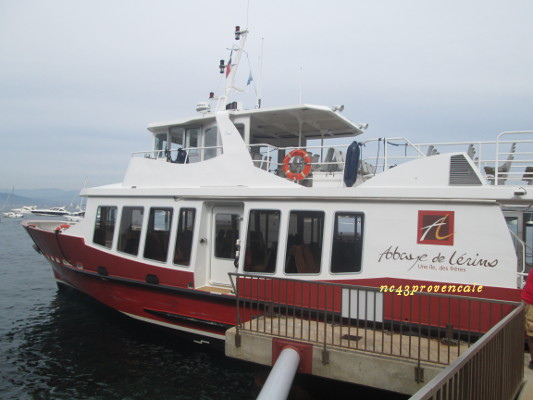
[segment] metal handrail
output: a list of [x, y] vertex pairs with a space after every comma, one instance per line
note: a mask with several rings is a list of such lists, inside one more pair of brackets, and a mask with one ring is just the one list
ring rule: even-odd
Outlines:
[[[533, 144], [533, 139], [521, 139], [520, 136], [533, 135], [533, 131], [508, 131], [500, 133], [495, 141], [471, 141], [420, 143], [415, 143], [404, 137], [387, 137], [367, 139], [361, 142], [364, 165], [372, 169], [373, 173], [362, 173], [364, 180], [371, 178], [378, 171], [384, 171], [400, 163], [438, 153], [445, 147], [447, 152], [452, 151], [467, 151], [466, 146], [473, 151], [472, 157], [480, 172], [488, 182], [497, 185], [512, 184], [522, 185], [525, 179], [529, 184], [533, 183], [533, 150], [524, 146]], [[325, 161], [325, 153], [329, 148], [345, 153], [349, 143], [341, 144], [328, 144], [314, 145], [310, 143], [304, 146], [295, 146], [279, 147], [266, 143], [248, 144], [251, 154], [259, 154], [267, 159], [253, 161], [256, 166], [278, 174], [282, 165], [282, 160], [277, 159], [278, 155], [297, 148], [301, 148], [319, 155], [319, 161], [312, 163], [312, 172], [325, 172], [329, 179], [336, 180], [342, 186], [342, 178], [340, 174], [344, 169], [344, 161], [342, 157], [333, 161]], [[151, 150], [132, 153], [133, 157], [142, 156], [152, 158], [164, 158], [168, 150]], [[218, 153], [222, 147], [218, 146], [184, 148], [187, 152], [194, 151], [204, 151], [210, 149], [216, 149]], [[501, 145], [517, 144], [516, 151], [500, 151]], [[513, 158], [503, 171], [499, 171], [499, 164], [507, 159], [512, 153]], [[337, 168], [321, 168], [336, 164]], [[306, 178], [312, 182], [314, 177], [310, 175]], [[401, 151], [392, 151], [395, 146]], [[377, 150], [371, 147], [377, 146]], [[431, 148], [431, 154], [427, 154]], [[336, 173], [340, 175], [333, 177]]]
[[517, 274], [520, 281], [519, 287], [522, 288], [525, 283], [524, 276], [525, 275], [526, 275], [525, 271], [526, 257], [526, 247], [530, 250], [532, 250], [517, 234], [510, 229], [509, 230], [509, 231], [514, 238], [519, 244], [520, 242], [521, 252], [521, 261], [518, 265], [519, 268], [521, 266], [520, 272], [519, 270]]
[[375, 353], [423, 362], [448, 365], [470, 346], [472, 342], [511, 312], [519, 303], [485, 299], [475, 297], [416, 292], [411, 293], [383, 292], [382, 288], [366, 287], [329, 282], [308, 281], [232, 273], [230, 277], [237, 300], [237, 337], [243, 330], [301, 341], [317, 343], [326, 351], [331, 346], [356, 351]]
[[454, 362], [443, 370], [422, 388], [410, 398], [410, 400], [449, 399], [485, 399], [508, 400], [515, 399], [521, 386], [523, 378], [523, 350], [524, 346], [523, 337], [524, 303], [519, 306], [494, 326]]
[[185, 147], [177, 149], [168, 149], [156, 150], [140, 151], [132, 153], [132, 157], [141, 157], [153, 159], [166, 159], [167, 155], [180, 150], [183, 150], [187, 152], [186, 160], [188, 160], [191, 151], [197, 151], [199, 152], [207, 150], [217, 150], [218, 155], [218, 151], [224, 148], [221, 146], [199, 146], [197, 147]]
[[[362, 152], [367, 153], [362, 158], [366, 163], [371, 165], [374, 171], [385, 171], [391, 167], [406, 161], [423, 157], [434, 154], [439, 154], [439, 151], [457, 151], [467, 152], [467, 145], [474, 154], [470, 154], [474, 162], [488, 182], [496, 185], [513, 184], [522, 184], [527, 167], [533, 167], [533, 150], [524, 146], [533, 144], [533, 139], [508, 138], [502, 139], [504, 135], [533, 135], [533, 131], [510, 131], [501, 133], [495, 141], [472, 141], [421, 143], [414, 143], [403, 137], [375, 138], [366, 140], [361, 142]], [[344, 160], [337, 160], [333, 162], [324, 162], [324, 151], [331, 148], [343, 151], [347, 148], [349, 144], [332, 144], [330, 145], [308, 145], [299, 147], [320, 155], [319, 161], [313, 165], [339, 164], [338, 172], [342, 172], [344, 165]], [[250, 148], [261, 148], [260, 155], [276, 157], [278, 151], [286, 152], [297, 147], [276, 147], [268, 143], [250, 145]], [[505, 170], [499, 171], [499, 164], [507, 159], [510, 154], [514, 155], [513, 159]], [[500, 147], [507, 144], [517, 144], [516, 151], [500, 151]], [[271, 165], [275, 165], [274, 172], [279, 170], [281, 160], [269, 161], [269, 171]], [[391, 152], [392, 147], [396, 147], [402, 151]], [[372, 148], [366, 148], [377, 146], [372, 155]], [[430, 149], [436, 153], [426, 154]], [[494, 170], [494, 174], [487, 171]], [[375, 174], [369, 174], [367, 178]]]

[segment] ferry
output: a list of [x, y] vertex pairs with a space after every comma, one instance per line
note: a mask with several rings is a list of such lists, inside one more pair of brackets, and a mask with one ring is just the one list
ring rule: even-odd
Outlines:
[[[153, 144], [148, 150], [132, 154], [123, 182], [81, 190], [86, 200], [85, 217], [78, 222], [26, 221], [22, 223], [38, 251], [50, 262], [57, 285], [71, 287], [126, 315], [142, 321], [208, 338], [224, 340], [224, 331], [236, 323], [235, 298], [230, 273], [390, 288], [455, 287], [459, 295], [518, 301], [525, 276], [529, 270], [533, 220], [533, 160], [527, 158], [532, 131], [505, 132], [492, 142], [468, 142], [452, 144], [459, 150], [444, 151], [448, 143], [415, 144], [404, 138], [361, 139], [368, 124], [353, 122], [343, 115], [343, 106], [296, 105], [273, 108], [245, 108], [235, 98], [236, 76], [248, 31], [237, 26], [230, 61], [221, 60], [218, 67], [227, 82], [224, 92], [196, 105], [196, 116], [148, 124]], [[492, 156], [482, 149], [492, 146]]]

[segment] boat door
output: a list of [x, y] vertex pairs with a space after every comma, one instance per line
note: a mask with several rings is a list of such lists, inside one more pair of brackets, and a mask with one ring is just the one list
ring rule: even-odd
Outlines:
[[243, 212], [243, 207], [238, 207], [232, 206], [230, 207], [214, 207], [212, 215], [213, 220], [212, 225], [214, 229], [212, 230], [210, 270], [209, 282], [212, 284], [223, 285], [231, 285], [228, 273], [237, 271], [234, 264], [235, 258], [237, 239], [240, 239], [241, 224]]

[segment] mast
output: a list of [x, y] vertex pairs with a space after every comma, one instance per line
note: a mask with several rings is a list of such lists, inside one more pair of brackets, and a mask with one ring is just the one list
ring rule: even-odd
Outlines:
[[[10, 200], [14, 192], [14, 186], [12, 186], [12, 190], [8, 196], [7, 196], [1, 209], [0, 214], [3, 215], [4, 210], [6, 206]], [[0, 217], [0, 222], [1, 220], [1, 215]]]
[[237, 46], [234, 45], [231, 51], [230, 61], [229, 61], [228, 65], [224, 65], [224, 60], [220, 60], [220, 73], [226, 72], [227, 75], [226, 80], [226, 86], [223, 95], [218, 98], [217, 111], [224, 111], [234, 91], [242, 91], [244, 90], [235, 86], [235, 78], [244, 48], [248, 32], [248, 29], [241, 30], [239, 26], [235, 26], [235, 41], [239, 42]]

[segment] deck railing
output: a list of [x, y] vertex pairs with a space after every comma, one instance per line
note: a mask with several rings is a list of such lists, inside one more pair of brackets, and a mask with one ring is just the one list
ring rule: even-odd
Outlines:
[[[496, 140], [490, 141], [414, 143], [403, 137], [373, 138], [360, 142], [362, 157], [359, 172], [363, 179], [369, 179], [376, 174], [413, 159], [451, 152], [466, 152], [478, 168], [488, 183], [498, 185], [512, 184], [516, 185], [533, 184], [533, 131], [510, 131], [499, 134]], [[341, 186], [346, 150], [350, 143], [330, 145], [317, 145], [309, 144], [303, 148], [309, 153], [312, 159], [311, 165], [314, 176], [309, 176], [308, 181], [312, 182], [318, 179], [317, 174], [336, 175]], [[282, 176], [283, 159], [279, 155], [287, 154], [297, 147], [277, 147], [266, 144], [254, 144], [249, 147], [256, 166]], [[292, 168], [298, 168], [297, 162]]]
[[493, 327], [474, 344], [451, 365], [447, 367], [410, 398], [412, 400], [446, 400], [450, 399], [489, 400], [508, 400], [515, 399], [523, 383], [524, 355], [524, 324], [523, 305], [520, 305]]
[[[412, 291], [406, 288], [390, 289], [357, 286], [327, 282], [307, 281], [231, 273], [230, 277], [237, 299], [237, 336], [244, 331], [280, 337], [291, 340], [310, 342], [322, 346], [325, 352], [331, 346], [416, 360], [418, 364], [426, 362], [448, 365], [462, 354], [482, 335], [518, 307], [518, 303], [477, 298], [467, 294], [480, 289], [472, 285], [465, 285], [460, 288], [466, 292], [464, 296], [450, 295]], [[459, 285], [441, 284], [424, 289], [438, 292], [459, 290]]]
[[[371, 179], [374, 175], [413, 159], [451, 152], [465, 152], [472, 160], [488, 183], [496, 185], [533, 185], [533, 131], [511, 131], [500, 133], [495, 141], [444, 142], [432, 143], [414, 143], [403, 137], [374, 138], [361, 141], [361, 160], [358, 172], [363, 180]], [[346, 139], [345, 143], [321, 143], [317, 140], [311, 141], [304, 146], [277, 147], [267, 143], [250, 144], [249, 149], [253, 164], [257, 167], [284, 177], [283, 167], [285, 155], [296, 149], [304, 149], [310, 156], [311, 173], [300, 183], [310, 186], [342, 186], [342, 174], [344, 170], [346, 150], [352, 140]], [[166, 150], [152, 150], [133, 153], [132, 157], [141, 157], [155, 159], [165, 159], [170, 162], [183, 163], [192, 163], [204, 161], [222, 154], [222, 146], [205, 146]], [[300, 173], [304, 168], [304, 160], [295, 157], [289, 165], [291, 172]]]

